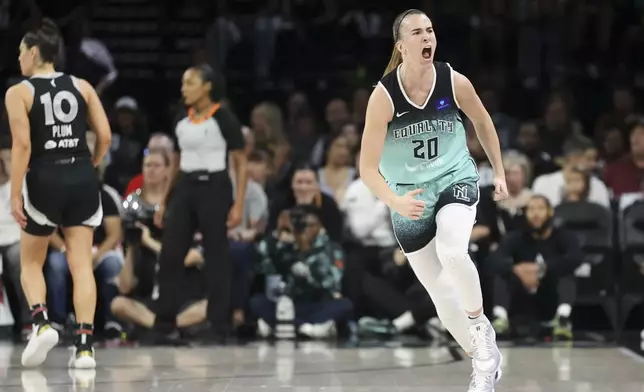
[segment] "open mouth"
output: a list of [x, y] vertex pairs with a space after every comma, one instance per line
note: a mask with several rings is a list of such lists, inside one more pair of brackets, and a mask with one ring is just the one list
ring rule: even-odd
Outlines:
[[424, 47], [422, 51], [422, 57], [425, 59], [430, 59], [432, 55], [432, 48], [430, 47]]

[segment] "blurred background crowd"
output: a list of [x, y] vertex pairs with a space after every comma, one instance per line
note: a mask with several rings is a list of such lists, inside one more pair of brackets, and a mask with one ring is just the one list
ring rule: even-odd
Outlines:
[[[392, 49], [391, 24], [395, 15], [407, 8], [421, 8], [432, 18], [438, 39], [437, 60], [446, 61], [470, 78], [492, 117], [503, 148], [509, 198], [495, 204], [491, 196], [492, 171], [470, 123], [467, 127], [468, 146], [479, 167], [481, 196], [470, 249], [481, 276], [486, 311], [498, 332], [512, 338], [531, 337], [572, 339], [572, 332], [601, 331], [611, 338], [625, 329], [644, 329], [644, 111], [641, 105], [644, 86], [644, 2], [636, 0], [402, 0], [393, 5], [359, 0], [188, 0], [181, 2], [146, 0], [60, 0], [53, 2], [30, 0], [0, 0], [0, 80], [6, 88], [20, 80], [16, 51], [22, 35], [46, 15], [61, 25], [65, 40], [60, 50], [57, 68], [92, 82], [110, 115], [114, 135], [111, 150], [99, 169], [103, 184], [104, 222], [95, 234], [95, 268], [100, 300], [97, 327], [106, 341], [120, 343], [151, 338], [156, 343], [196, 338], [205, 321], [207, 283], [200, 272], [203, 261], [199, 232], [185, 261], [186, 303], [178, 317], [179, 336], [157, 336], [150, 331], [156, 320], [151, 305], [158, 295], [157, 262], [162, 232], [151, 219], [177, 166], [173, 118], [180, 108], [180, 80], [188, 66], [207, 63], [217, 71], [216, 98], [233, 109], [244, 125], [249, 177], [243, 225], [228, 232], [234, 266], [230, 310], [231, 331], [242, 337], [270, 337], [275, 328], [278, 293], [285, 293], [295, 302], [297, 334], [314, 339], [360, 336], [394, 339], [404, 335], [430, 341], [442, 329], [431, 301], [413, 274], [392, 233], [388, 208], [373, 196], [359, 178], [358, 161], [366, 106], [372, 87], [381, 76]], [[0, 246], [2, 279], [0, 324], [18, 340], [30, 333], [30, 318], [20, 286], [19, 229], [9, 213], [10, 136], [5, 112], [0, 110]], [[60, 236], [53, 236], [45, 269], [51, 318], [61, 330], [73, 324], [71, 282]]]

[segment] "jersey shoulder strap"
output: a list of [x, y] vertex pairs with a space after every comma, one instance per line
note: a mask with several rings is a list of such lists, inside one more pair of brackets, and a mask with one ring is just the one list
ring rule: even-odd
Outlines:
[[399, 83], [398, 74], [399, 66], [384, 76], [378, 83], [383, 87], [389, 98], [393, 107], [394, 111], [400, 107], [401, 103], [406, 102], [404, 97], [401, 92]]
[[441, 105], [453, 105], [458, 108], [454, 86], [454, 71], [450, 64], [445, 62], [435, 62], [434, 64], [436, 72], [436, 83], [433, 95], [437, 99], [446, 101]]

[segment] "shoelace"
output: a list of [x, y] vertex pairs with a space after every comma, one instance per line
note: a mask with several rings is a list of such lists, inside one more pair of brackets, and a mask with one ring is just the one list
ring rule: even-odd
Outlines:
[[472, 346], [477, 355], [475, 355], [475, 358], [482, 359], [492, 358], [490, 340], [487, 334], [487, 327], [483, 327], [474, 333], [472, 337]]
[[468, 392], [485, 391], [491, 390], [487, 387], [493, 386], [493, 381], [495, 376], [487, 376], [478, 374], [474, 371], [471, 375], [472, 379], [469, 388]]

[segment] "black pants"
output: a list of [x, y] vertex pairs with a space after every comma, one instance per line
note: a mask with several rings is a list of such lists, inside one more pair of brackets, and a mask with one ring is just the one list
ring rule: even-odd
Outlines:
[[396, 287], [388, 281], [382, 278], [374, 276], [369, 273], [365, 273], [362, 280], [363, 293], [365, 304], [370, 311], [369, 313], [376, 313], [390, 319], [395, 319], [410, 310], [417, 324], [420, 325], [437, 315], [435, 308], [429, 296], [420, 283], [414, 283], [407, 290], [403, 291]]
[[205, 253], [205, 270], [207, 285], [207, 296], [208, 300], [207, 317], [213, 329], [219, 333], [227, 333], [230, 311], [230, 287], [232, 268], [230, 260], [226, 221], [232, 202], [232, 185], [227, 171], [214, 173], [180, 173], [167, 206], [162, 241], [162, 249], [159, 258], [158, 282], [159, 286], [158, 320], [164, 322], [173, 322], [181, 306], [179, 293], [186, 288], [182, 286], [183, 279], [176, 279], [185, 273], [184, 259], [192, 244], [195, 231], [199, 230], [202, 234]]
[[355, 315], [359, 317], [367, 314], [394, 319], [410, 310], [418, 324], [423, 323], [437, 314], [429, 296], [411, 271], [408, 276], [399, 277], [399, 282], [393, 282], [382, 275], [380, 257], [381, 247], [365, 247], [355, 246], [349, 250], [344, 272], [343, 291], [348, 299], [354, 304]]
[[545, 277], [542, 281], [536, 293], [529, 292], [523, 285], [519, 278], [512, 273], [507, 280], [497, 276], [495, 283], [495, 290], [496, 304], [506, 309], [511, 318], [517, 317], [534, 316], [540, 321], [549, 321], [553, 319], [560, 304], [568, 304], [573, 305], [576, 297], [576, 284], [574, 276], [561, 278], [550, 275]]

